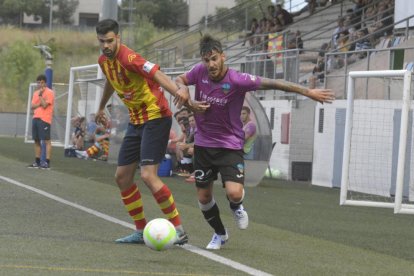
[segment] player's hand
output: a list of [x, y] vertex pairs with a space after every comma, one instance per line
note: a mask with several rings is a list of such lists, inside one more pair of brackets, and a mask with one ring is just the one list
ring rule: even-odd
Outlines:
[[189, 101], [189, 107], [193, 112], [198, 113], [203, 113], [209, 109], [210, 105], [208, 102], [204, 101], [191, 101], [193, 100]]
[[173, 101], [177, 108], [178, 109], [180, 109], [184, 104], [188, 102], [189, 98], [190, 98], [189, 89], [188, 87], [184, 85], [180, 85], [180, 87], [177, 92], [176, 90], [175, 96]]
[[309, 92], [307, 96], [312, 99], [321, 103], [321, 104], [326, 103], [331, 103], [335, 100], [335, 96], [331, 89], [309, 89]]

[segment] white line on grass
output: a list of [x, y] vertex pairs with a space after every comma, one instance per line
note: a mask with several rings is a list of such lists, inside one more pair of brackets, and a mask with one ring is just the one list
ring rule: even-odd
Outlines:
[[[17, 181], [0, 175], [0, 179], [15, 185], [26, 189], [42, 195], [46, 197], [75, 208], [103, 219], [113, 223], [115, 223], [131, 229], [135, 229], [134, 225], [92, 209], [83, 206], [69, 201], [44, 191], [22, 183]], [[215, 254], [211, 252], [197, 247], [189, 244], [185, 244], [187, 245], [181, 246], [181, 248], [202, 256], [209, 259], [233, 268], [248, 274], [258, 276], [271, 276], [272, 274], [267, 273], [242, 264], [240, 263]]]

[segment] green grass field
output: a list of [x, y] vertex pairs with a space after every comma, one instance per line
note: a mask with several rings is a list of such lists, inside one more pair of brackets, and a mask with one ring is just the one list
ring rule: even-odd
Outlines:
[[[368, 275], [410, 275], [414, 270], [414, 217], [407, 215], [394, 215], [392, 209], [385, 209], [339, 206], [339, 190], [313, 186], [308, 183], [279, 181], [266, 179], [256, 188], [247, 187], [245, 205], [250, 217], [250, 224], [247, 230], [241, 231], [236, 228], [220, 185], [215, 186], [215, 196], [220, 208], [222, 217], [230, 235], [230, 240], [220, 251], [206, 252], [204, 248], [211, 238], [212, 231], [203, 219], [196, 200], [194, 187], [178, 177], [163, 178], [172, 190], [186, 229], [190, 236], [190, 246], [182, 248], [178, 247], [162, 252], [153, 251], [141, 245], [116, 245], [113, 240], [131, 232], [128, 226], [132, 223], [121, 202], [118, 189], [113, 180], [116, 165], [64, 157], [62, 148], [54, 148], [50, 171], [25, 168], [33, 159], [33, 145], [24, 143], [22, 139], [1, 137], [0, 145], [0, 275], [248, 275]], [[147, 219], [162, 217], [161, 212], [146, 187], [138, 180], [143, 197]], [[98, 214], [107, 215], [107, 220]], [[51, 194], [59, 199], [51, 199]]]

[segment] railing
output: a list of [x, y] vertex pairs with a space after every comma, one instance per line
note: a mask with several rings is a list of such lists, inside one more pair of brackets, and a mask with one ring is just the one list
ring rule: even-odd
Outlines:
[[[325, 61], [325, 67], [324, 74], [325, 76], [324, 85], [326, 88], [329, 78], [340, 77], [344, 77], [345, 92], [347, 83], [346, 79], [348, 75], [348, 66], [350, 65], [349, 58], [353, 54], [361, 54], [366, 53], [366, 57], [367, 67], [360, 70], [379, 69], [370, 67], [371, 60], [373, 56], [372, 53], [379, 52], [389, 51], [388, 59], [388, 65], [390, 65], [391, 57], [391, 51], [398, 49], [403, 50], [407, 50], [414, 49], [414, 47], [397, 47], [399, 48], [376, 49], [368, 49], [356, 51], [339, 52], [338, 50], [326, 53], [324, 61]], [[414, 18], [414, 15], [408, 17], [398, 21], [389, 26], [385, 26], [377, 30], [371, 34], [365, 36], [351, 42], [345, 45], [341, 48], [349, 46], [352, 43], [363, 41], [365, 39], [369, 39], [374, 36], [382, 33], [389, 28], [397, 25], [404, 22], [407, 24], [403, 31], [405, 39], [408, 39], [409, 31], [409, 23], [410, 19]], [[344, 61], [344, 67], [339, 69], [343, 69], [344, 74], [337, 75], [333, 74], [329, 74], [328, 61], [333, 60], [336, 56], [342, 56]], [[381, 68], [387, 70], [390, 68]], [[374, 45], [371, 46], [374, 47]]]
[[[326, 53], [326, 60], [343, 59], [344, 63], [343, 67], [332, 70], [332, 73], [325, 74], [325, 79], [324, 83], [325, 87], [331, 87], [335, 89], [337, 99], [345, 99], [348, 83], [347, 81], [350, 70], [351, 64], [356, 64], [353, 66], [358, 66], [358, 71], [379, 70], [402, 69], [404, 68], [393, 68], [393, 59], [396, 51], [414, 51], [414, 46], [409, 47], [405, 47], [381, 49], [369, 49], [357, 51], [350, 51], [342, 53]], [[380, 53], [385, 53], [386, 60], [381, 63], [377, 61], [373, 67], [374, 58], [378, 56], [385, 57]], [[363, 59], [355, 60], [359, 55], [367, 56]], [[368, 86], [366, 86], [365, 97], [366, 99], [368, 96]], [[328, 68], [328, 64], [325, 63], [325, 72], [329, 72]], [[330, 85], [331, 82], [335, 84], [335, 87]]]

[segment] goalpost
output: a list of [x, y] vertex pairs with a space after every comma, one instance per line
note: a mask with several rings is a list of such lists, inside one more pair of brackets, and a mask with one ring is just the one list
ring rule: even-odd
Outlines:
[[394, 208], [394, 213], [403, 213], [414, 214], [414, 167], [413, 127], [412, 72], [408, 70], [383, 70], [379, 71], [358, 71], [350, 72], [348, 78], [346, 119], [345, 124], [341, 183], [340, 204], [345, 205], [379, 207]]

